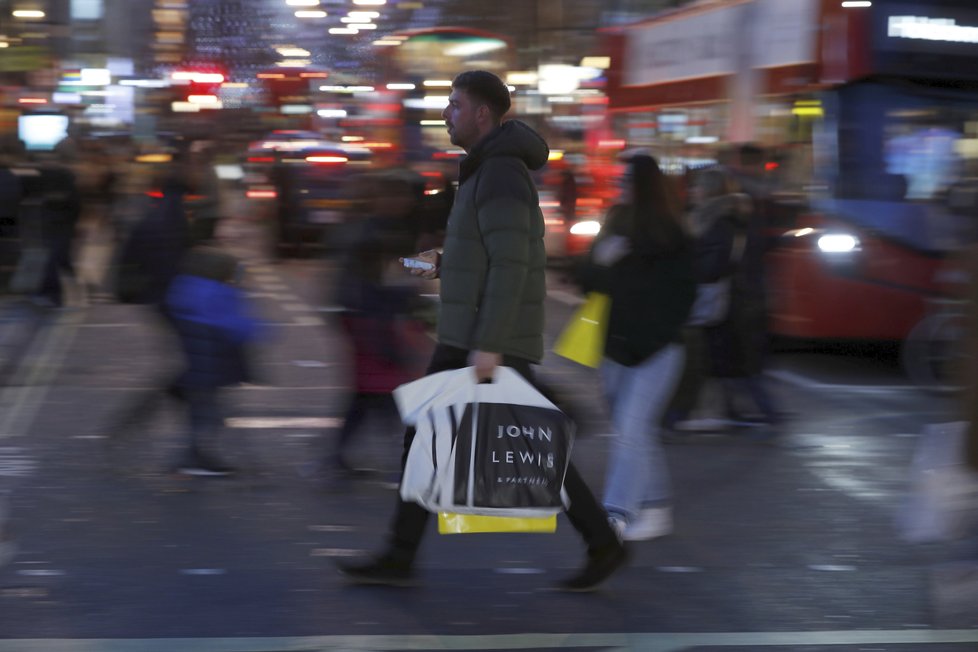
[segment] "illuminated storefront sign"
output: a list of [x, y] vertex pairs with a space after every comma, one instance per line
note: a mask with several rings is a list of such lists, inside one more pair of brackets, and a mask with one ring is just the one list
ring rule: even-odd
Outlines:
[[890, 16], [888, 22], [887, 36], [893, 38], [964, 43], [978, 43], [978, 26], [970, 26], [958, 25], [954, 19], [921, 17], [917, 16]]
[[753, 0], [687, 16], [639, 25], [628, 30], [626, 45], [623, 84], [627, 86], [651, 85], [689, 79], [736, 74], [746, 68], [772, 68], [813, 62], [817, 57], [818, 3], [814, 0]]

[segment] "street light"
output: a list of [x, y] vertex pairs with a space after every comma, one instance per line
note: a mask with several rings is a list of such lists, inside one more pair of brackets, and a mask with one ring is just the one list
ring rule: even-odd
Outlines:
[[11, 14], [13, 18], [26, 20], [39, 19], [43, 19], [46, 15], [44, 11], [38, 10], [14, 10]]

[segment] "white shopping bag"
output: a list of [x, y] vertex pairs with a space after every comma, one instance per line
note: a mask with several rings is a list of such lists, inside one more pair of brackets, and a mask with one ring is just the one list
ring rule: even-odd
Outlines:
[[497, 368], [493, 383], [478, 384], [473, 367], [434, 374], [397, 388], [394, 396], [404, 423], [417, 427], [417, 433], [409, 451], [400, 489], [401, 500], [418, 503], [430, 511], [526, 518], [550, 516], [563, 510], [562, 487], [570, 457], [574, 433], [574, 423], [516, 371], [506, 367]]
[[965, 438], [968, 422], [950, 422], [927, 425], [921, 435], [910, 467], [909, 492], [897, 518], [897, 528], [902, 539], [912, 543], [922, 543], [948, 541], [965, 536], [978, 520], [978, 474], [965, 463], [964, 450]]

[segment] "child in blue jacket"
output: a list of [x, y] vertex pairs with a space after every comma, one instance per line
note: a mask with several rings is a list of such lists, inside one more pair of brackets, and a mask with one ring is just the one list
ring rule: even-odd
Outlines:
[[182, 263], [180, 273], [174, 278], [167, 291], [166, 308], [177, 330], [186, 359], [186, 368], [177, 383], [187, 399], [190, 425], [190, 436], [186, 453], [176, 468], [179, 473], [206, 476], [224, 476], [233, 470], [219, 461], [212, 452], [216, 437], [223, 425], [223, 415], [219, 400], [219, 388], [248, 381], [250, 377], [247, 358], [247, 345], [258, 337], [259, 322], [249, 314], [245, 295], [236, 284], [240, 266], [236, 258], [215, 248], [197, 247], [189, 252]]

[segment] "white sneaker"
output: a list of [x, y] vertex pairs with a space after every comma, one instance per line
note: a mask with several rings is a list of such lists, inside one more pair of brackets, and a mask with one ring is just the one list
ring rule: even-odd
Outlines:
[[615, 533], [619, 541], [623, 541], [624, 533], [627, 527], [627, 523], [623, 518], [616, 516], [609, 516], [608, 521], [611, 528]]
[[626, 526], [622, 532], [621, 537], [624, 541], [634, 541], [649, 540], [669, 535], [673, 532], [673, 521], [670, 507], [642, 508], [637, 518]]

